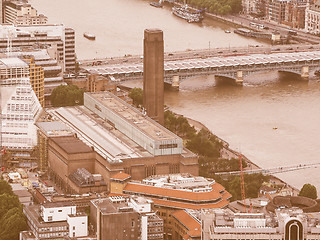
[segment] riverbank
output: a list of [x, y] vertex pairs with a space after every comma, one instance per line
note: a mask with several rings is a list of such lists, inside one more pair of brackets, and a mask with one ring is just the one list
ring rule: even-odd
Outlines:
[[[193, 126], [198, 132], [199, 130], [204, 129], [212, 134], [217, 138], [223, 143], [223, 148], [221, 151], [221, 157], [229, 159], [234, 158], [239, 158], [241, 154], [243, 160], [245, 160], [247, 164], [247, 167], [243, 170], [261, 169], [261, 167], [256, 164], [242, 154], [230, 148], [228, 143], [210, 131], [205, 125], [200, 122], [193, 119], [187, 118], [186, 118], [191, 126]], [[279, 178], [273, 175], [270, 175], [270, 183], [274, 184], [275, 185], [282, 185], [284, 186], [282, 190], [283, 193], [296, 196], [299, 194], [300, 190], [290, 185]]]

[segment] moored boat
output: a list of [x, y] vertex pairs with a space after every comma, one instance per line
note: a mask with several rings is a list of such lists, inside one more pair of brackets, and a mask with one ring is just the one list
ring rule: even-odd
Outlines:
[[189, 11], [187, 5], [185, 5], [181, 7], [177, 6], [174, 6], [172, 9], [172, 13], [177, 16], [183, 19], [187, 20], [187, 22], [191, 23], [196, 22], [194, 23], [200, 22], [204, 19], [202, 12], [203, 14], [204, 10], [200, 10], [193, 12]]
[[84, 33], [83, 36], [88, 39], [91, 40], [95, 40], [96, 36], [95, 38], [95, 35], [88, 33]]
[[161, 8], [163, 7], [161, 3], [153, 2], [151, 2], [150, 5], [154, 7]]

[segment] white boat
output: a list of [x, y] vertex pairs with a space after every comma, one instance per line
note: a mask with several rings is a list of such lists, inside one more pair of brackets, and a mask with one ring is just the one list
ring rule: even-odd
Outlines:
[[95, 35], [88, 33], [84, 33], [83, 36], [90, 40], [95, 40], [96, 36], [95, 38]]
[[204, 19], [203, 18], [202, 12], [204, 12], [204, 10], [200, 10], [193, 12], [189, 11], [187, 5], [185, 5], [181, 7], [175, 6], [172, 9], [172, 13], [177, 16], [186, 20], [190, 23], [196, 22], [200, 22]]

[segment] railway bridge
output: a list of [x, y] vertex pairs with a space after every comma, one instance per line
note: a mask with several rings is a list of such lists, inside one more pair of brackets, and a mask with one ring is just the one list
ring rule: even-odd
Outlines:
[[[282, 52], [266, 54], [232, 55], [203, 58], [192, 58], [181, 60], [165, 61], [164, 65], [165, 75], [165, 82], [170, 84], [174, 87], [179, 88], [179, 83], [185, 79], [188, 78], [201, 75], [213, 75], [217, 77], [230, 78], [234, 80], [237, 84], [242, 85], [244, 78], [249, 75], [260, 72], [271, 71], [287, 72], [296, 74], [307, 80], [312, 72], [320, 69], [320, 51], [308, 51], [304, 52], [290, 52], [284, 53]], [[120, 64], [90, 67], [88, 70], [91, 74], [97, 74], [102, 75], [116, 81], [123, 81], [135, 78], [141, 78], [143, 74], [143, 67], [142, 63], [131, 64], [125, 63]]]

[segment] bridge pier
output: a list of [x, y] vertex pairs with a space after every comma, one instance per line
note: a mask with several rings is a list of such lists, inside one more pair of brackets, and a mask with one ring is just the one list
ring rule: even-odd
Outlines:
[[235, 83], [238, 85], [242, 86], [243, 84], [243, 72], [241, 71], [237, 71], [236, 76]]
[[303, 66], [301, 69], [301, 78], [305, 80], [308, 80], [309, 76], [309, 66]]
[[171, 87], [175, 90], [179, 90], [180, 81], [179, 76], [180, 75], [176, 75], [172, 77], [172, 83]]

